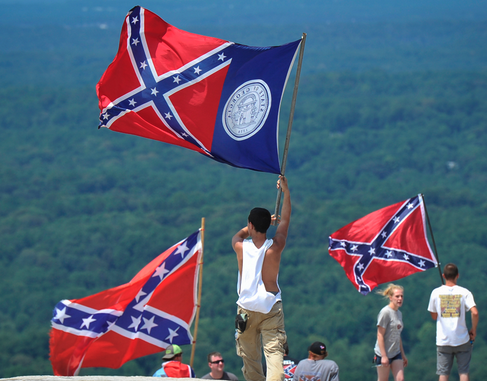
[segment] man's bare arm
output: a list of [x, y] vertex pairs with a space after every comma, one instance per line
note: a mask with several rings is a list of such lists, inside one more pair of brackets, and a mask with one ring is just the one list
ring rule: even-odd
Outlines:
[[479, 319], [478, 308], [475, 306], [470, 309], [471, 314], [472, 326], [471, 330], [469, 332], [470, 340], [473, 341], [475, 340], [476, 336], [476, 332]]
[[284, 248], [288, 233], [290, 223], [291, 213], [292, 208], [291, 205], [291, 198], [287, 180], [287, 178], [281, 175], [279, 178], [277, 186], [282, 189], [283, 195], [283, 202], [281, 212], [280, 221], [275, 234], [274, 238], [274, 242], [282, 248]]
[[243, 261], [243, 241], [250, 236], [249, 235], [248, 227], [243, 227], [240, 231], [236, 233], [232, 239], [232, 246], [236, 254], [239, 272], [240, 274], [242, 273]]
[[248, 227], [245, 227], [243, 228], [233, 236], [232, 241], [232, 246], [234, 249], [235, 251], [236, 244], [241, 243], [247, 238], [249, 237], [249, 234]]

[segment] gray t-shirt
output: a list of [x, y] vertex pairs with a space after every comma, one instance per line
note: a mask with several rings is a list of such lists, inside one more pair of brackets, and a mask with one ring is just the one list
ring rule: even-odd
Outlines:
[[334, 361], [330, 360], [316, 360], [305, 359], [300, 361], [296, 369], [294, 374], [293, 381], [339, 381], [339, 367]]
[[[396, 311], [388, 306], [385, 306], [380, 312], [378, 316], [377, 326], [385, 328], [384, 343], [385, 343], [386, 357], [391, 358], [397, 356], [400, 352], [400, 336], [403, 329], [402, 313], [398, 310]], [[381, 354], [377, 340], [374, 349], [376, 355], [383, 357], [385, 354]]]
[[[221, 379], [219, 380], [227, 380], [234, 381], [238, 381], [238, 377], [232, 373], [224, 371]], [[208, 373], [201, 378], [204, 379], [214, 379], [211, 375], [211, 373]]]

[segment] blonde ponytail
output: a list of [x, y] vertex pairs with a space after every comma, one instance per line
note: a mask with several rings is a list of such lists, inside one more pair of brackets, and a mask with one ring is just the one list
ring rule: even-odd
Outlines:
[[379, 290], [378, 289], [377, 294], [384, 296], [384, 298], [388, 299], [394, 295], [394, 291], [397, 289], [398, 290], [404, 291], [403, 287], [402, 286], [390, 283], [384, 290]]

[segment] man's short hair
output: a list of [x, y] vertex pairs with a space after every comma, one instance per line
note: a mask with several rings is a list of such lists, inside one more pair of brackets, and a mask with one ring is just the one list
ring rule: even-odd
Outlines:
[[443, 272], [444, 276], [446, 280], [453, 280], [457, 277], [459, 273], [458, 268], [456, 265], [452, 263], [449, 263], [445, 265]]
[[212, 357], [222, 357], [221, 353], [217, 352], [212, 352], [208, 354], [207, 357], [208, 362], [211, 362], [212, 361]]
[[270, 225], [271, 221], [271, 214], [267, 209], [263, 208], [256, 207], [251, 210], [248, 219], [248, 221], [252, 223], [256, 231], [260, 233], [266, 233]]

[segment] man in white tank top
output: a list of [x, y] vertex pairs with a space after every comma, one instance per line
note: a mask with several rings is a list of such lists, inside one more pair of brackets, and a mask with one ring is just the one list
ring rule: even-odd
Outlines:
[[243, 375], [247, 381], [266, 381], [262, 366], [262, 344], [266, 358], [267, 370], [267, 381], [281, 381], [285, 378], [282, 364], [286, 339], [286, 334], [284, 328], [284, 318], [281, 299], [281, 291], [278, 284], [278, 277], [281, 255], [286, 243], [291, 213], [291, 200], [287, 180], [284, 176], [280, 176], [276, 186], [283, 191], [283, 201], [280, 220], [273, 239], [267, 239], [266, 233], [273, 219], [268, 210], [261, 208], [253, 208], [249, 214], [247, 226], [240, 230], [232, 239], [232, 244], [237, 256], [239, 272], [237, 290], [239, 297], [237, 302], [239, 315], [247, 317], [246, 327], [244, 331], [237, 331], [236, 338], [237, 353], [243, 360]]

